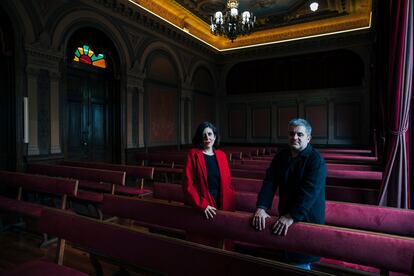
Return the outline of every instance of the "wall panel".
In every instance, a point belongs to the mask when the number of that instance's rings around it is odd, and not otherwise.
[[[178,104],[177,99],[177,90],[173,88],[168,87],[151,83],[147,85],[147,89],[149,104],[149,110],[148,114],[149,118],[149,134],[148,141],[149,145],[155,145],[163,143],[168,144],[173,144],[177,142],[177,129],[178,123],[177,116],[178,112],[177,108]]]
[[[360,137],[361,121],[361,108],[359,103],[336,103],[335,106],[335,126],[334,130],[335,135],[335,139],[348,140],[356,140]]]
[[[328,115],[328,108],[326,104],[321,104],[323,105],[313,105],[305,106],[305,117],[311,125],[312,127],[312,138],[315,139],[327,139],[328,133],[328,119],[327,121]]]
[[[193,131],[194,133],[196,127],[201,123],[207,121],[211,122],[215,125],[215,101],[214,97],[211,96],[198,93],[194,93],[193,96]]]
[[[247,138],[247,117],[246,113],[247,111],[245,106],[232,106],[228,108],[228,131],[229,137],[234,138]]]
[[[279,139],[286,139],[287,137],[287,130],[288,122],[292,119],[298,117],[297,108],[296,106],[287,106],[285,107],[278,107],[278,122],[277,126],[278,128],[277,135]]]
[[[270,138],[271,136],[271,108],[269,107],[252,107],[252,138]]]

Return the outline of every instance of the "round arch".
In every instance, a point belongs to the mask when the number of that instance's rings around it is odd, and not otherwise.
[[[72,34],[78,30],[87,27],[95,28],[107,34],[108,39],[110,39],[116,48],[121,68],[124,63],[127,69],[131,67],[131,54],[125,43],[120,43],[128,41],[122,35],[120,31],[105,17],[89,11],[77,11],[69,14],[62,18],[52,32],[51,39],[52,48],[64,50],[65,52],[68,41]]]
[[[65,39],[60,47],[64,47],[65,64],[64,77],[64,88],[63,97],[65,105],[62,111],[64,115],[63,131],[64,149],[65,158],[76,160],[107,162],[119,162],[122,158],[122,133],[120,124],[122,119],[122,112],[121,99],[124,93],[119,76],[124,67],[120,59],[119,47],[115,44],[115,40],[111,39],[111,34],[99,27],[83,20],[69,26]],[[86,43],[95,52],[107,51],[113,54],[108,54],[107,58],[109,66],[103,69],[72,61],[74,51],[80,42]]]
[[[140,68],[140,72],[144,72],[145,67],[147,62],[147,60],[151,55],[152,53],[156,51],[161,50],[167,53],[173,61],[178,71],[179,82],[180,81],[181,83],[184,79],[184,75],[182,65],[176,53],[167,45],[161,42],[155,42],[150,44],[150,45],[146,47],[141,56],[141,60],[139,70]]]
[[[198,69],[203,68],[205,68],[208,72],[212,78],[214,86],[214,88],[217,88],[218,86],[217,77],[214,73],[213,75],[214,70],[210,64],[204,61],[196,61],[192,67],[191,68],[189,75],[189,79],[191,80],[191,84],[193,84],[194,80],[195,73],[196,73]]]
[[[34,25],[29,16],[25,8],[20,1],[3,1],[0,5],[9,16],[10,20],[15,28],[20,30],[19,32],[15,31],[15,34],[22,33],[25,42],[30,44],[36,40],[36,37],[34,29]],[[14,38],[17,39],[17,37]]]

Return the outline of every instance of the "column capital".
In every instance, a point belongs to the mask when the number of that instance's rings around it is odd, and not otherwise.
[[[40,71],[40,68],[36,66],[28,65],[27,67],[26,65],[26,70],[25,70],[28,76],[33,77],[37,77]]]
[[[60,80],[61,77],[61,73],[56,71],[49,71],[49,75],[52,81],[53,80],[55,81]]]
[[[191,101],[192,96],[193,88],[189,86],[183,86],[181,89],[181,98],[184,99],[190,99]]]
[[[48,49],[40,46],[36,44],[29,45],[25,45],[25,51],[27,58],[27,62],[28,66],[34,66],[44,70],[53,71],[59,71],[59,66],[60,62],[64,59],[64,53],[53,49]]]

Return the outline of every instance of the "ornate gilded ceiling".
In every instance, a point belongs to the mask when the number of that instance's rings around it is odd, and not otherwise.
[[[210,33],[210,17],[216,10],[224,11],[227,0],[128,0],[132,2],[174,25],[181,30],[220,51],[263,45],[338,33],[347,32],[370,28],[371,22],[372,0],[318,0],[319,8],[317,12],[312,12],[309,7],[311,0],[239,0],[239,11],[250,10],[256,17],[256,28],[252,34],[238,37],[232,42],[227,38],[214,35]]]

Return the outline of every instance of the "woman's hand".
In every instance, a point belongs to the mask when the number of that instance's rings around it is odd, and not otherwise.
[[[216,214],[216,210],[217,210],[215,207],[208,205],[204,211],[205,215],[207,219],[213,218]]]

